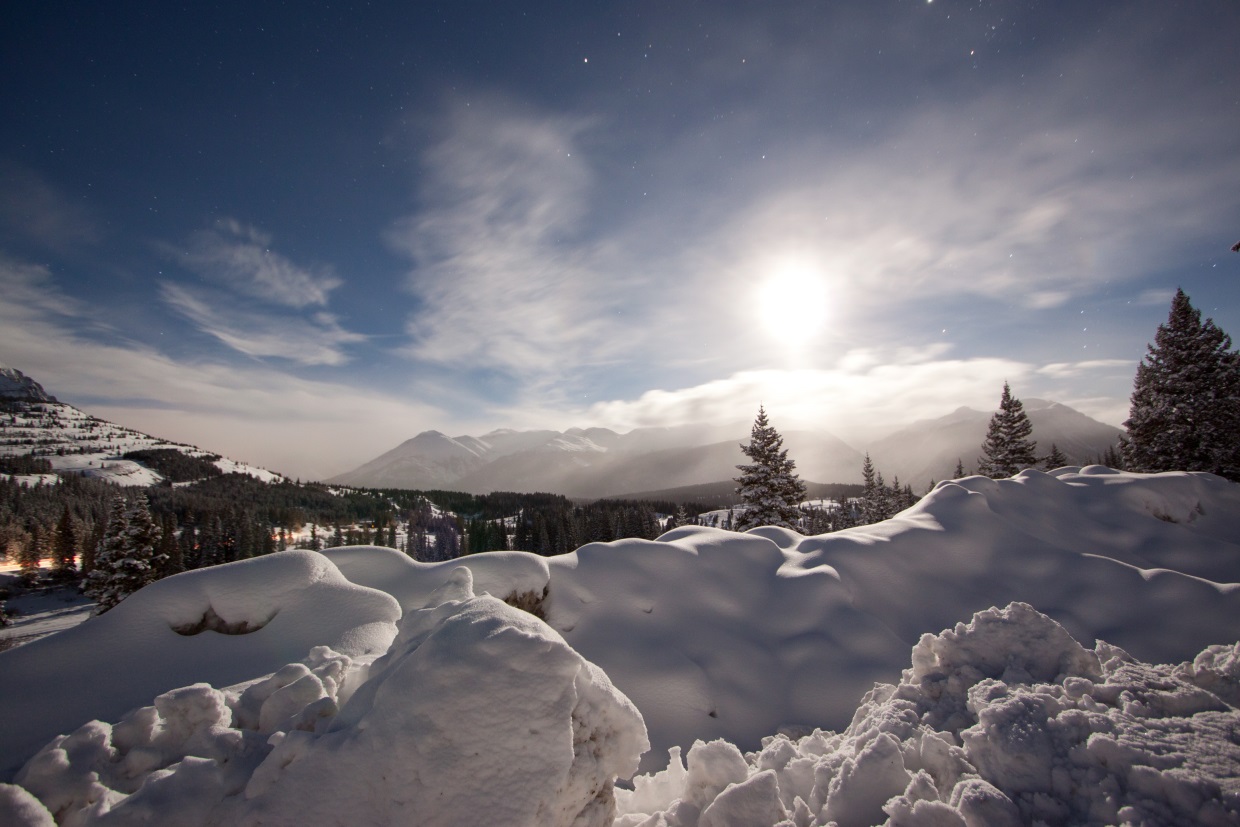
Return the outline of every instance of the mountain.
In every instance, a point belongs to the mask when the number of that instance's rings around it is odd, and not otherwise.
[[[449,437],[436,431],[425,432],[352,471],[327,480],[336,484],[414,489],[448,489],[480,494],[496,491],[545,492],[583,498],[622,497],[638,493],[730,481],[743,460],[738,444],[747,440],[749,424],[737,422],[725,425],[696,424],[661,428],[641,428],[622,434],[604,428],[518,431],[503,429],[482,435]],[[889,482],[895,477],[921,491],[931,481],[952,477],[958,458],[967,470],[974,468],[991,414],[963,407],[944,417],[919,421],[868,446],[854,446],[827,432],[785,431],[785,444],[803,480],[826,483],[858,483],[865,449]],[[1115,444],[1120,431],[1059,403],[1031,398],[1025,402],[1040,452],[1047,453],[1054,442],[1073,464],[1089,464]]]
[[[490,448],[485,443],[473,437],[451,438],[438,431],[426,431],[405,442],[356,469],[332,479],[332,483],[362,487],[387,488],[412,488],[424,490],[442,489],[449,486],[469,471],[487,461],[483,458]]]
[[[944,417],[916,422],[872,444],[868,452],[889,483],[894,475],[920,492],[931,481],[954,478],[957,461],[962,463],[967,473],[974,473],[992,413],[962,407]],[[1056,445],[1072,465],[1085,465],[1095,461],[1109,448],[1114,448],[1122,430],[1093,419],[1063,404],[1035,398],[1023,400],[1024,409],[1030,420],[1039,455],[1049,454],[1052,443]]]
[[[13,401],[57,403],[54,397],[46,393],[40,384],[20,371],[0,365],[0,400]]]
[[[281,475],[253,466],[221,457],[193,446],[168,441],[94,417],[47,394],[39,383],[15,369],[0,367],[0,461],[24,456],[46,461],[53,472],[76,474],[103,479],[125,486],[145,486],[160,483],[164,478],[149,462],[124,456],[133,452],[169,450],[207,460],[226,473],[243,473],[268,482],[281,479]],[[21,476],[37,477],[42,475],[22,472]]]

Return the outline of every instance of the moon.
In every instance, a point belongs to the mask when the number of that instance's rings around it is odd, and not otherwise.
[[[757,312],[762,324],[768,333],[789,346],[798,347],[805,345],[823,331],[828,320],[830,305],[826,281],[820,271],[810,263],[795,260],[780,263],[759,284],[757,290]]]

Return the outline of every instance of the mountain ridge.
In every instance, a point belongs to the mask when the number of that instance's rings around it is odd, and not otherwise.
[[[570,428],[565,431],[501,429],[478,437],[451,437],[453,444],[474,446],[469,463],[436,463],[433,457],[418,450],[424,433],[350,472],[330,478],[328,482],[366,487],[443,488],[482,494],[498,490],[539,491],[583,498],[615,497],[641,491],[666,490],[731,480],[743,458],[738,447],[747,440],[747,426],[702,424],[664,428],[642,428],[622,434],[605,428]],[[958,461],[968,470],[975,467],[991,414],[962,406],[941,417],[918,420],[860,448],[826,431],[790,430],[782,434],[802,479],[819,483],[859,483],[865,452],[890,482],[896,478],[920,491],[936,480],[952,478]],[[1089,464],[1115,445],[1122,431],[1057,402],[1031,397],[1025,404],[1040,454],[1046,455],[1054,443],[1072,464]]]

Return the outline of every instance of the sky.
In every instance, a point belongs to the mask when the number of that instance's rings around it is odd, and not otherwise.
[[[1054,399],[1116,426],[1126,418],[1133,375],[1178,286],[1228,333],[1240,331],[1240,135],[1240,5],[1231,0],[1103,3],[990,0],[872,0],[868,2],[302,2],[82,4],[51,1],[8,9],[0,41],[0,363],[31,375],[60,399],[105,419],[307,479],[346,472],[425,429],[480,435],[494,428],[640,427],[697,422],[750,422],[761,403],[777,428],[827,429],[858,446],[917,419],[997,406],[1004,380],[1018,398]]]

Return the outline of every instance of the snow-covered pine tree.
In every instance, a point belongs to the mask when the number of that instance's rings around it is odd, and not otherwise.
[[[1231,350],[1231,338],[1208,318],[1203,324],[1199,313],[1181,288],[1172,300],[1168,321],[1159,328],[1143,362],[1137,366],[1129,419],[1123,424],[1128,433],[1122,448],[1123,461],[1128,470],[1151,472],[1173,470],[1208,471],[1240,482],[1240,355]]]
[[[1009,477],[1024,469],[1037,465],[1036,442],[1027,438],[1032,434],[1032,427],[1020,401],[1012,396],[1009,384],[1005,381],[999,408],[991,418],[986,438],[982,446],[983,455],[978,458],[979,473],[997,479]]]
[[[759,526],[772,525],[795,530],[800,516],[799,505],[805,498],[806,488],[795,472],[795,462],[787,458],[787,449],[783,448],[783,438],[770,424],[764,409],[761,405],[751,432],[749,445],[741,445],[741,451],[753,462],[735,467],[742,473],[733,480],[738,484],[737,491],[745,508],[736,519],[734,527],[738,532]]]
[[[138,496],[130,503],[121,495],[113,499],[103,539],[95,557],[95,566],[86,581],[85,592],[97,601],[96,615],[108,611],[129,595],[156,579],[156,571],[163,561],[156,552],[160,537],[160,528],[151,517],[145,496]]]

